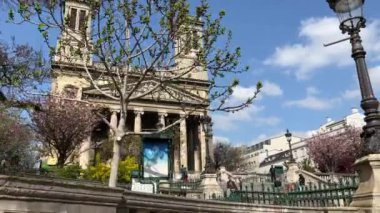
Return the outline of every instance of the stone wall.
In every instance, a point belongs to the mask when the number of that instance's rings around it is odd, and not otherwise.
[[[74,181],[59,181],[51,179],[30,178],[22,177],[16,177],[0,175],[0,213],[7,212],[42,212],[93,213],[97,212],[112,213],[116,213],[116,209],[123,198],[123,189],[105,187],[99,184]]]
[[[357,208],[345,207],[347,208],[308,208],[290,207],[267,205],[260,205],[240,203],[206,200],[191,199],[179,197],[175,197],[160,195],[155,195],[130,192],[125,193],[126,203],[131,212],[144,212],[144,210],[148,212],[171,212],[192,213],[199,212],[222,213],[247,213],[258,212],[256,213],[272,212],[317,213],[329,213],[352,212],[365,212]]]
[[[111,188],[98,184],[94,184],[71,181],[63,181],[21,177],[0,176],[0,213],[11,212],[42,212],[51,213],[55,212],[66,213],[120,213],[179,212],[183,213],[206,212],[214,213],[231,212],[241,213],[250,212],[286,212],[315,213],[362,212],[366,212],[358,208],[303,208],[265,205],[261,205],[238,203],[207,200],[192,199],[188,198],[132,192],[119,188]]]

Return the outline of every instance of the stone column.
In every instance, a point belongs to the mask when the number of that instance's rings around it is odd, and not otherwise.
[[[217,174],[202,174],[201,177],[201,183],[199,188],[202,190],[203,198],[206,199],[212,199],[212,197],[216,198],[218,197],[222,197],[223,195],[223,190],[217,180]]]
[[[287,182],[290,183],[297,183],[298,179],[299,179],[298,174],[299,169],[297,163],[295,162],[289,162],[288,165],[288,169],[286,173]]]
[[[144,113],[142,109],[135,109],[134,111],[135,115],[134,128],[134,132],[137,133],[141,132],[141,115],[145,114]]]
[[[173,159],[174,157],[173,162],[174,165],[173,166],[174,171],[173,172],[173,176],[176,180],[178,175],[179,178],[180,168],[180,151],[178,141],[173,141],[174,144],[175,142],[173,149]]]
[[[358,171],[360,182],[358,188],[353,196],[353,199],[350,206],[356,207],[369,208],[368,212],[380,212],[380,154],[371,154],[356,160],[355,165]]]
[[[113,111],[112,112],[110,120],[110,123],[112,127],[117,128],[118,120],[117,115],[117,111],[115,110]],[[112,129],[110,130],[112,134],[114,134],[112,130]]]
[[[199,134],[200,150],[200,156],[201,166],[201,170],[202,172],[205,168],[206,160],[206,142],[206,136],[203,128],[201,123],[200,123],[198,128],[199,130]]]
[[[87,168],[89,165],[91,158],[91,154],[93,151],[91,147],[91,136],[88,136],[87,139],[84,140],[81,145],[79,153],[79,165],[80,165],[82,169],[87,169]]]
[[[200,157],[200,153],[198,141],[195,142],[198,143],[194,145],[194,171],[197,173],[201,172],[200,171],[200,165],[201,167],[200,163],[201,163]]]
[[[165,116],[166,118],[168,114],[165,112],[158,112],[159,122],[160,123],[163,125],[162,128],[165,128],[166,124],[165,123]]]
[[[180,164],[187,168],[188,167],[187,148],[187,129],[186,120],[186,116],[181,114],[180,128]]]

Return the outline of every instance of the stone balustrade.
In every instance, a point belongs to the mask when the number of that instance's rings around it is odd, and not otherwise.
[[[358,212],[366,212],[362,209],[352,207],[338,208],[309,208],[251,204],[208,200],[204,200],[153,194],[142,193],[129,191],[121,188],[111,188],[103,186],[77,182],[20,177],[15,177],[0,175],[0,213],[9,212],[57,212],[80,213],[120,213],[135,212],[139,213],[144,212],[181,212],[185,213],[204,212],[237,212],[241,213],[250,212],[286,212],[319,213]]]

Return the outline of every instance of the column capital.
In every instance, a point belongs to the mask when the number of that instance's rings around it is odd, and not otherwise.
[[[135,108],[134,110],[134,114],[137,115],[143,115],[144,113],[144,112],[143,108]]]
[[[117,112],[120,112],[120,108],[118,107],[112,107],[112,106],[109,108],[110,112],[114,113],[113,112],[119,113]]]
[[[181,119],[189,117],[188,116],[188,114],[184,113],[181,113],[179,114]]]
[[[161,118],[161,116],[166,117],[168,116],[168,113],[165,111],[158,111],[158,114]]]
[[[117,109],[112,109],[111,107],[110,112],[113,113],[119,113],[121,111]]]

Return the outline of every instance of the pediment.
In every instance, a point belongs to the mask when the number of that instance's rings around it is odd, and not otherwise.
[[[203,98],[178,87],[174,83],[170,84],[165,84],[163,85],[158,82],[154,80],[147,80],[142,82],[141,82],[137,89],[134,90],[130,99],[134,101],[137,100],[149,100],[157,102],[162,102],[183,103],[201,105],[206,105],[209,103]],[[116,90],[112,88],[112,84],[106,84],[99,87],[102,92],[95,88],[91,87],[87,88],[83,88],[83,94],[84,98],[88,98],[92,97],[103,98],[108,99],[107,95],[111,95],[118,98],[118,94]],[[132,83],[127,86],[127,92],[132,92],[136,85],[136,83]]]

